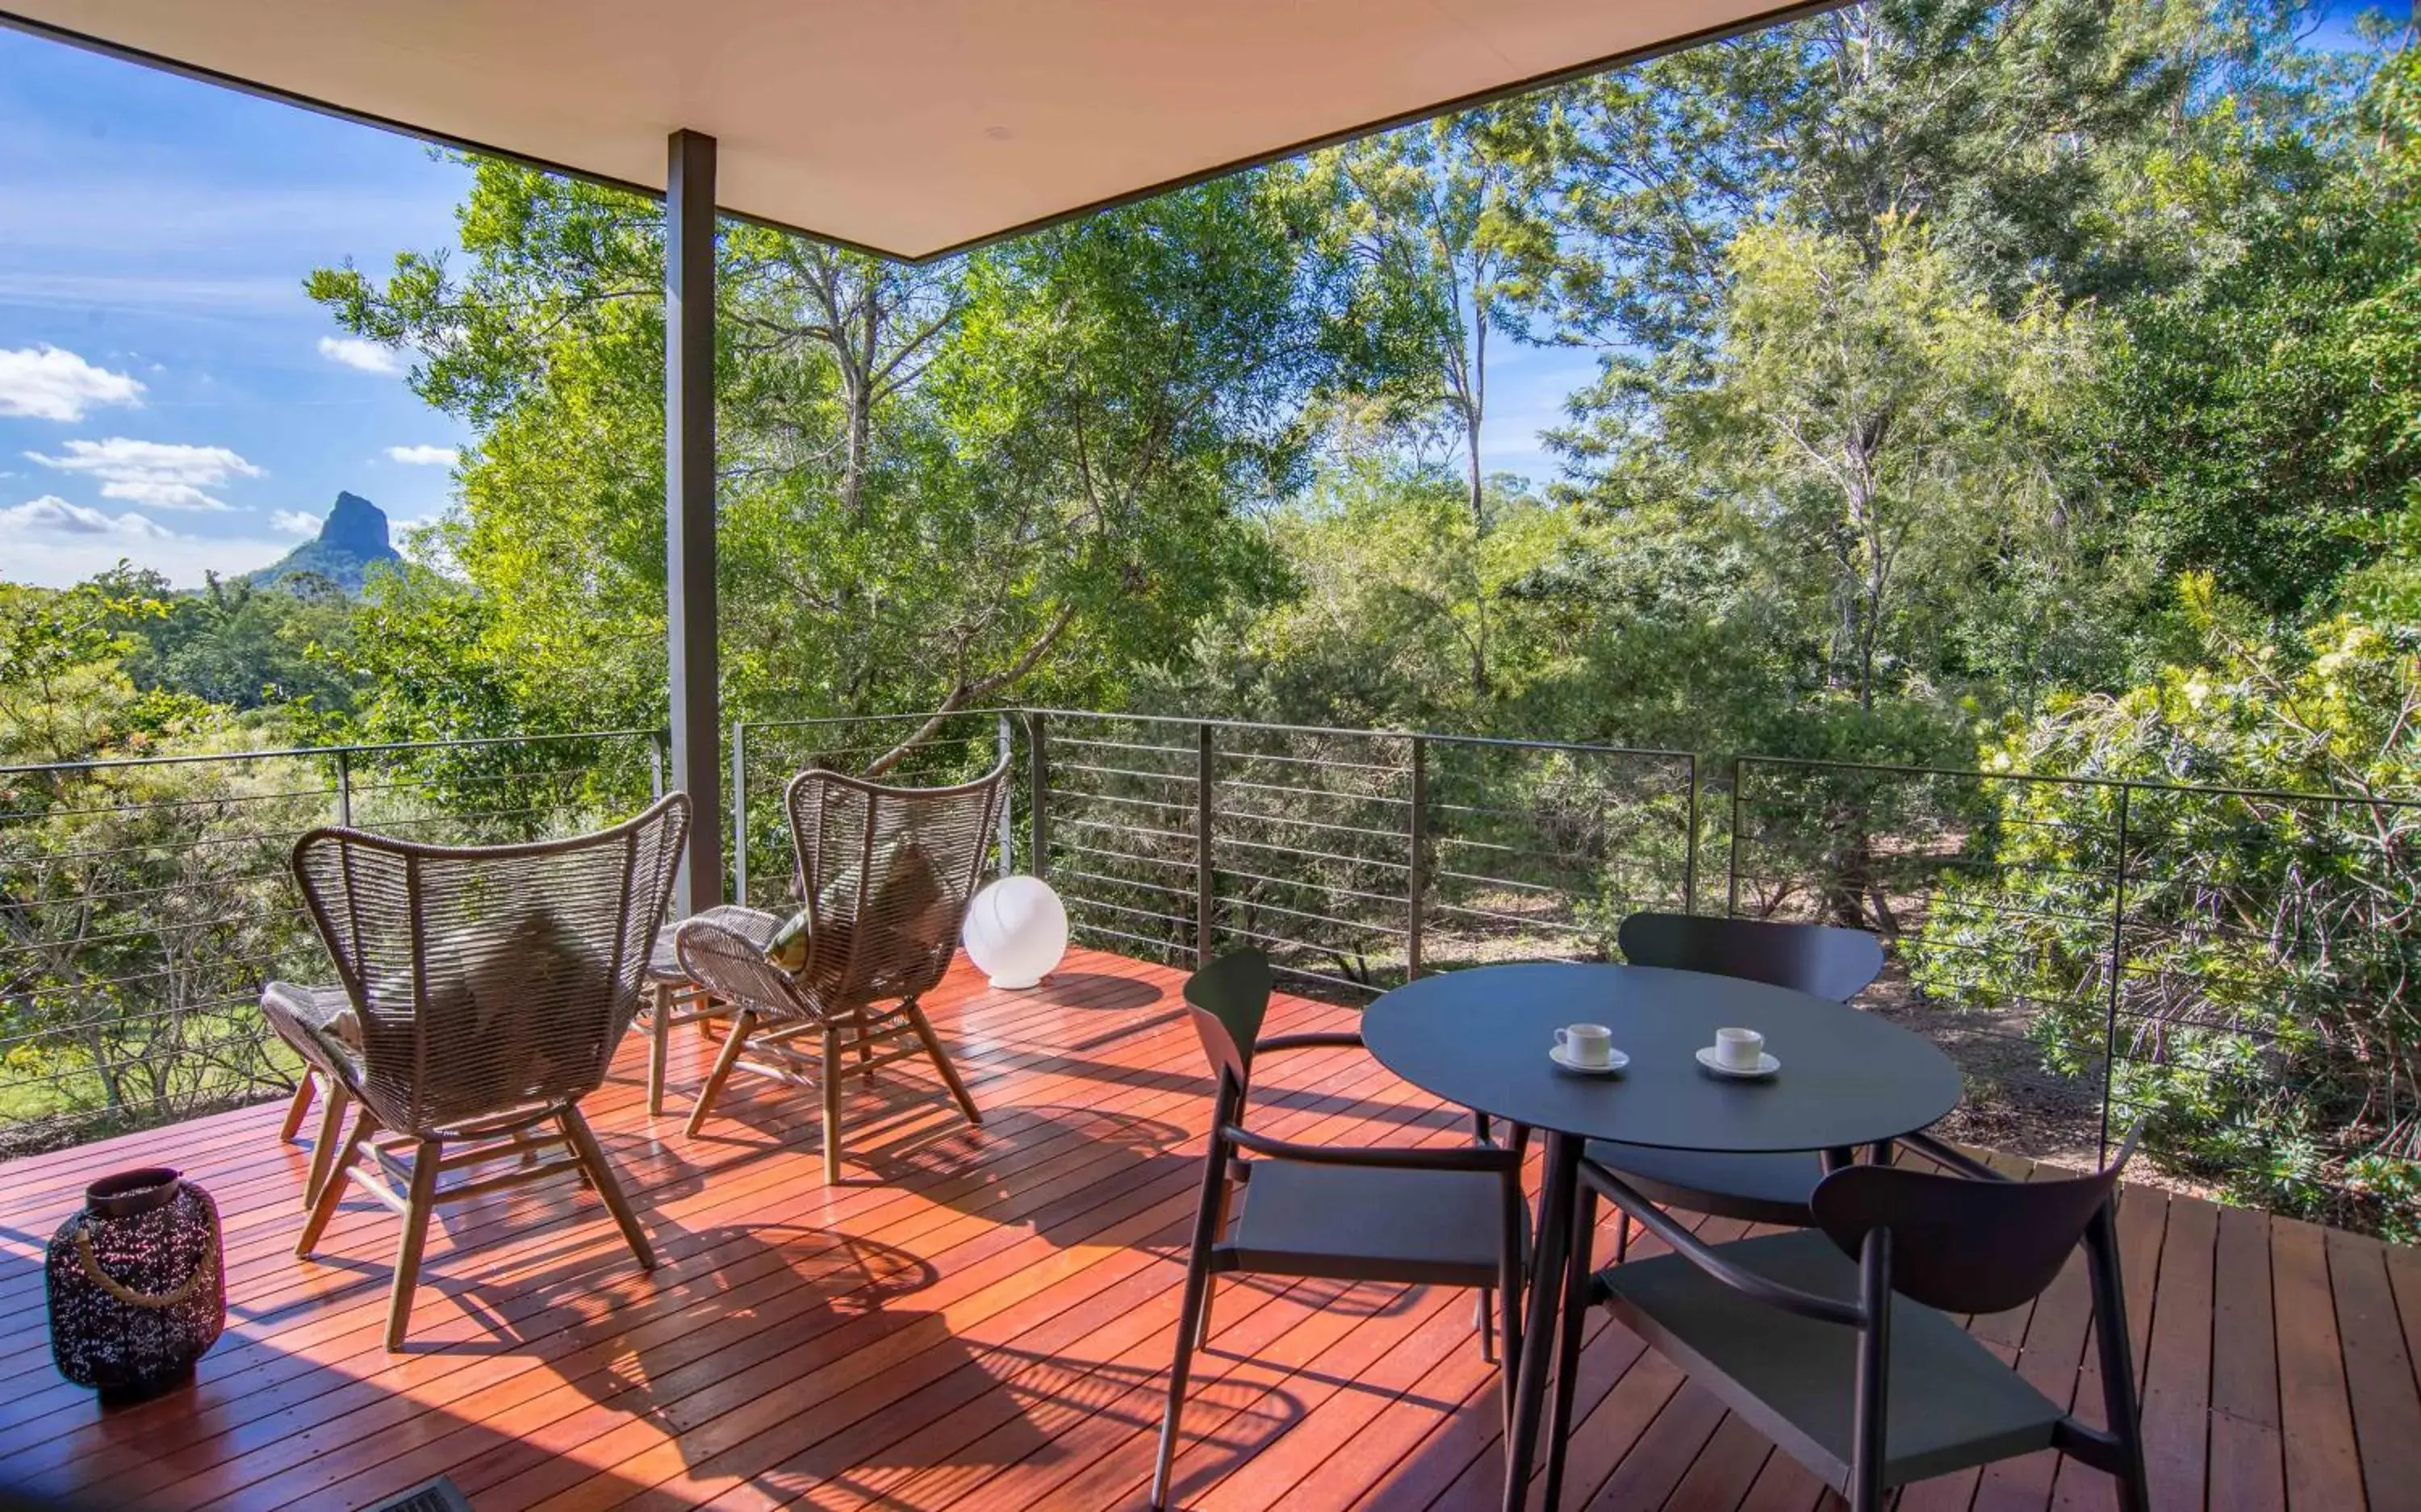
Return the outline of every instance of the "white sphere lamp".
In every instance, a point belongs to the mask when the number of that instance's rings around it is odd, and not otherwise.
[[[1053,888],[1037,877],[1016,875],[1000,879],[985,887],[970,901],[961,940],[973,964],[987,974],[993,988],[1009,990],[1031,990],[1060,964],[1068,944],[1068,923],[1064,906]]]

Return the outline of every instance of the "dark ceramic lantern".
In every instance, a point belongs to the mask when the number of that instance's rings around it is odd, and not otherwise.
[[[210,1196],[169,1168],[146,1168],[106,1177],[86,1188],[85,1208],[63,1224],[48,1246],[46,1274],[53,1349],[58,1371],[71,1382],[98,1389],[104,1402],[136,1401],[190,1381],[195,1364],[219,1337],[225,1322],[225,1288],[218,1213]]]

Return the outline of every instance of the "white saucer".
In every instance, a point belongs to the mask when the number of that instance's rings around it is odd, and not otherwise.
[[[1558,1066],[1572,1072],[1587,1075],[1609,1075],[1622,1070],[1629,1063],[1629,1055],[1618,1050],[1610,1050],[1607,1062],[1594,1065],[1576,1061],[1569,1058],[1560,1044],[1549,1047],[1549,1057]]]
[[[1753,1068],[1737,1068],[1724,1065],[1716,1059],[1713,1046],[1700,1048],[1695,1053],[1698,1063],[1711,1073],[1730,1079],[1752,1080],[1770,1076],[1779,1069],[1780,1061],[1770,1052],[1761,1052],[1757,1066]]]

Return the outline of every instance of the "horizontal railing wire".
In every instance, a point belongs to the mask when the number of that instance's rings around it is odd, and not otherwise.
[[[257,1013],[261,989],[273,978],[323,983],[333,975],[284,863],[296,837],[319,824],[344,823],[440,843],[480,844],[543,838],[600,828],[637,812],[661,789],[661,737],[648,730],[617,730],[480,739],[228,751],[0,768],[0,1154],[20,1153],[151,1125],[283,1093],[297,1068]]]
[[[1722,802],[1726,906],[1740,913],[1853,925],[1881,933],[1890,952],[1884,979],[1863,1001],[1937,1038],[1962,1066],[1969,1095],[1959,1117],[1980,1143],[2053,1160],[2089,1164],[2145,1116],[2150,1153],[2176,1174],[2266,1207],[2348,1225],[2410,1235],[2421,1222],[2421,1028],[2406,989],[2421,969],[2420,800],[2363,793],[2299,792],[2087,774],[2031,774],[1754,756],[1732,761]]]
[[[1012,784],[994,864],[1053,880],[1079,941],[1181,966],[1246,943],[1265,949],[1294,990],[1356,1002],[1419,974],[1513,959],[1613,959],[1619,919],[1646,908],[1858,924],[1887,941],[1885,978],[1860,1002],[1937,1038],[1968,1075],[1967,1132],[2018,1152],[2089,1159],[2138,1112],[2154,1115],[2172,1164],[2225,1181],[2265,1129],[2297,1155],[2267,1159],[2321,1216],[2370,1213],[2421,1130],[2412,1062],[2421,1044],[2403,986],[2421,966],[2411,871],[2421,810],[2412,800],[1745,756],[1710,768],[1686,753],[1575,742],[1030,708],[735,724],[729,731],[731,896],[765,908],[796,907],[784,787],[799,771],[821,766],[909,786],[967,780],[1007,758]],[[476,844],[578,832],[634,813],[664,783],[661,734],[620,730],[168,756],[0,768],[0,1151],[32,1148],[263,1096],[292,1074],[251,1007],[266,979],[328,974],[285,873],[285,850],[304,828],[337,820],[427,839]]]

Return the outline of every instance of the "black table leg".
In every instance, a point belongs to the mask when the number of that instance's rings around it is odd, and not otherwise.
[[[1570,1224],[1584,1139],[1550,1130],[1544,1147],[1545,1169],[1537,1234],[1539,1266],[1532,1286],[1518,1379],[1513,1424],[1506,1446],[1506,1477],[1503,1512],[1523,1512],[1545,1399],[1551,1350],[1545,1344],[1555,1336],[1558,1308],[1570,1263]]]

